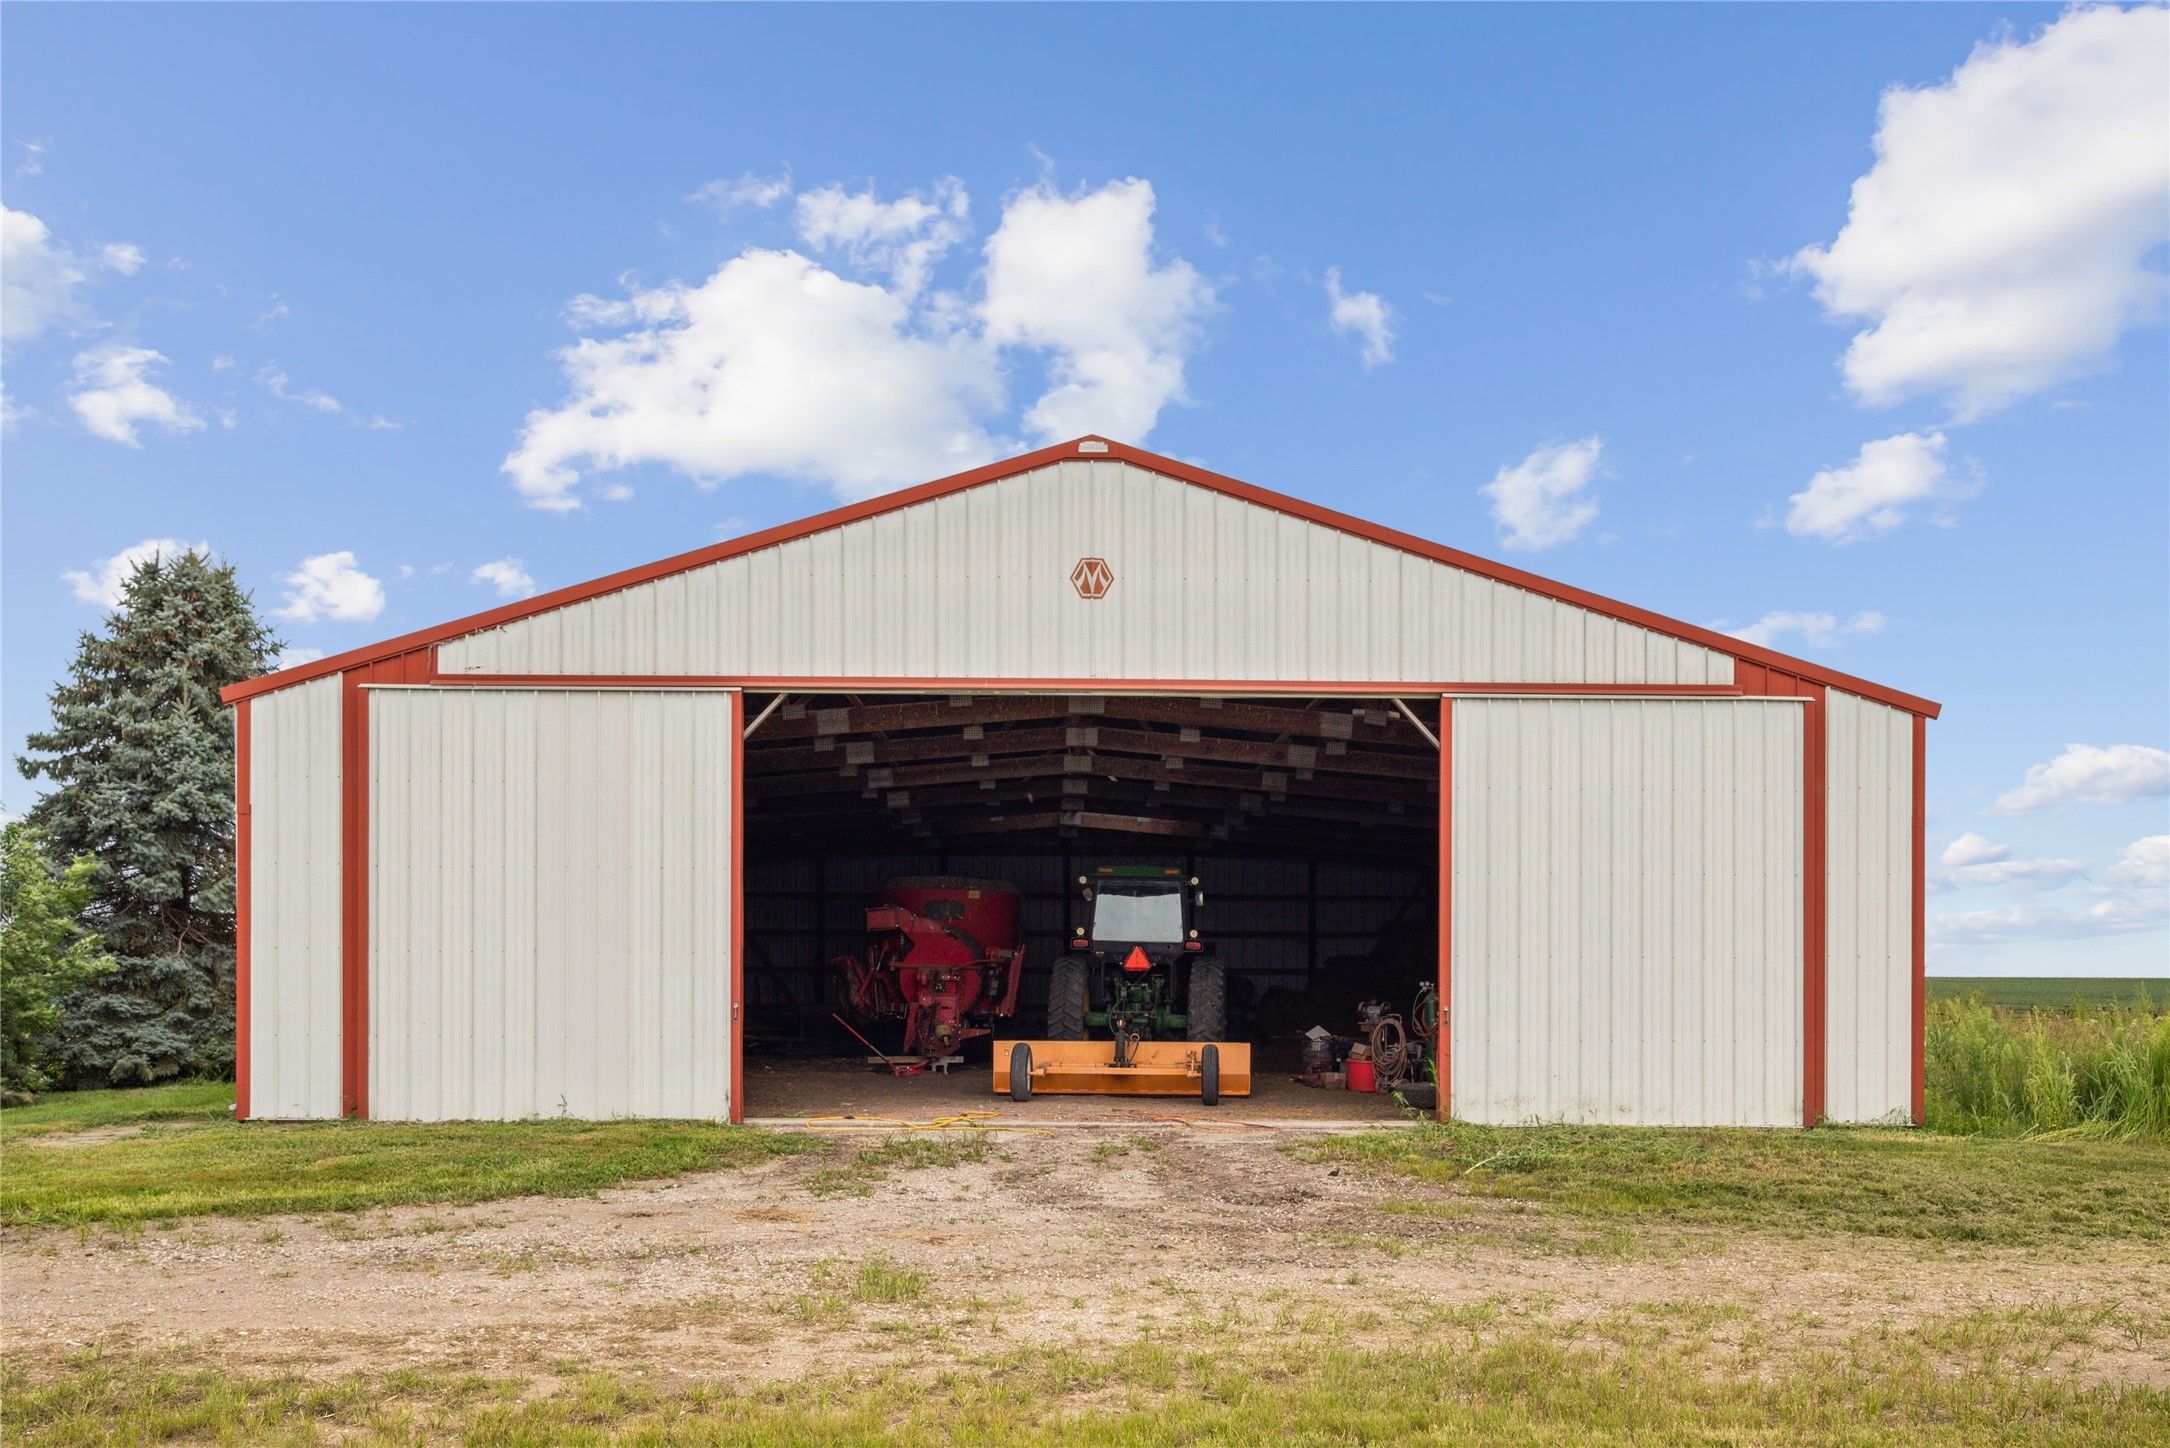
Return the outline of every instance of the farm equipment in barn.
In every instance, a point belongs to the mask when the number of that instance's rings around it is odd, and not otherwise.
[[[1224,968],[1200,937],[1196,911],[1203,902],[1198,880],[1171,867],[1105,865],[1077,879],[1089,908],[1088,923],[1075,927],[1069,953],[1055,962],[1049,983],[1047,1038],[1035,1041],[996,1041],[993,1090],[1023,1102],[1036,1094],[1196,1095],[1207,1104],[1251,1093],[1249,1043],[1225,1041],[1227,1016]]]
[[[1018,941],[1018,893],[1006,882],[942,877],[893,879],[883,887],[881,901],[865,912],[869,942],[864,956],[840,956],[832,961],[850,1022],[869,1029],[882,1020],[904,1022],[900,1057],[946,1067],[965,1040],[993,1034],[995,1020],[1013,1014],[1025,955]]]

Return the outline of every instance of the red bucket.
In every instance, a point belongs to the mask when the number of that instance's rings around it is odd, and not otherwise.
[[[1371,1093],[1376,1091],[1376,1079],[1374,1063],[1365,1059],[1350,1059],[1345,1064],[1347,1088],[1351,1091]]]

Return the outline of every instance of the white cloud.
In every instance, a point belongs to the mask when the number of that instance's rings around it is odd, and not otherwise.
[[[1836,646],[1844,635],[1876,634],[1887,625],[1884,615],[1874,610],[1858,612],[1842,622],[1831,612],[1803,612],[1779,610],[1767,613],[1755,623],[1742,628],[1726,630],[1730,636],[1758,645],[1773,647],[1786,635],[1799,634],[1804,645],[1820,648]]]
[[[802,240],[817,251],[841,250],[855,266],[889,272],[897,293],[909,300],[923,289],[934,264],[965,236],[970,201],[961,181],[952,176],[935,183],[931,197],[911,193],[893,202],[882,203],[871,189],[853,194],[833,185],[798,194],[794,220]]]
[[[470,578],[471,583],[487,583],[494,587],[499,596],[506,598],[524,598],[536,593],[536,581],[527,573],[521,560],[515,557],[507,557],[482,564],[474,569]]]
[[[327,413],[343,413],[344,409],[337,399],[318,389],[309,389],[299,392],[291,391],[288,374],[267,366],[258,373],[258,381],[276,398]]]
[[[2170,833],[2144,837],[2123,848],[2117,861],[2105,870],[2105,877],[2114,884],[2137,889],[2152,889],[2170,886]]]
[[[79,600],[113,610],[120,606],[124,586],[137,567],[144,563],[177,558],[191,552],[208,557],[212,550],[207,542],[190,543],[170,538],[145,539],[99,562],[87,571],[68,571],[61,574]]]
[[[2123,804],[2170,794],[2170,752],[2144,745],[2122,744],[2104,748],[2074,743],[2049,762],[2028,767],[2023,784],[2001,795],[1985,813],[2017,816],[2055,805],[2071,803]]]
[[[200,429],[206,425],[195,410],[149,380],[150,369],[167,361],[163,355],[151,349],[115,344],[82,353],[74,359],[75,375],[69,402],[87,430],[98,436],[138,448],[137,424],[153,423],[175,433]]]
[[[749,171],[735,180],[716,179],[705,183],[684,199],[713,207],[720,219],[727,219],[733,211],[745,205],[764,210],[792,195],[791,175],[788,166],[778,177],[762,178]]]
[[[1023,421],[1043,442],[1094,432],[1133,442],[1143,441],[1166,406],[1187,401],[1184,374],[1187,359],[1200,343],[1199,320],[1214,304],[1212,287],[1181,259],[1155,262],[1154,189],[1144,180],[1132,178],[1066,197],[1044,182],[1008,198],[1000,226],[986,244],[985,295],[979,311],[990,342],[1046,350],[1050,387],[1027,412]]]
[[[139,247],[130,243],[114,243],[102,247],[99,264],[124,276],[131,276],[145,264],[145,256]]]
[[[65,245],[57,241],[41,219],[29,213],[0,206],[0,342],[17,343],[34,339],[53,327],[87,316],[76,290],[86,277],[80,262]]]
[[[355,555],[347,550],[306,557],[295,572],[280,578],[288,589],[284,605],[274,611],[278,617],[309,623],[324,619],[365,622],[376,618],[387,602],[381,583],[358,567]]]
[[[1519,463],[1502,469],[1479,492],[1491,500],[1491,515],[1506,531],[1502,541],[1508,549],[1537,550],[1570,541],[1598,516],[1599,503],[1585,491],[1599,470],[1603,443],[1599,437],[1592,436],[1576,442],[1540,447]]]
[[[2165,274],[2148,263],[2170,233],[2170,15],[2150,6],[2073,8],[2030,41],[2008,38],[1978,46],[1945,84],[1918,89],[1894,87],[1881,98],[1873,168],[1853,185],[1849,219],[1831,245],[1805,247],[1789,264],[1812,278],[1828,312],[1872,324],[1853,338],[1841,366],[1847,385],[1864,402],[1881,406],[1921,393],[1947,394],[1961,417],[1973,417],[2103,364],[2124,328],[2161,315]]]
[[[2087,872],[2084,861],[2065,859],[2013,859],[2011,845],[1994,843],[1978,833],[1966,832],[1950,843],[1941,854],[1938,869],[1930,874],[1931,883],[1940,888],[1964,888],[2021,885],[2048,890],[2072,881]]]
[[[633,294],[625,306],[638,328],[613,338],[584,338],[557,354],[571,391],[560,407],[533,411],[503,469],[530,505],[557,510],[578,507],[582,473],[660,462],[710,485],[752,471],[830,483],[847,496],[862,496],[989,461],[997,447],[978,419],[1000,401],[1000,381],[985,350],[970,337],[930,337],[917,330],[906,301],[881,286],[847,281],[797,253],[748,249],[697,287],[675,282]]]
[[[1853,542],[1897,529],[1917,507],[1967,498],[1979,490],[1979,478],[1955,478],[1944,461],[1945,435],[1905,433],[1865,444],[1850,465],[1816,473],[1805,491],[1793,495],[1785,526],[1795,536],[1819,537],[1835,543]]]
[[[32,177],[43,173],[42,157],[49,147],[49,141],[18,141],[17,144],[25,151],[25,158],[18,166],[15,173],[18,177]]]
[[[2161,928],[2170,918],[2170,895],[2146,895],[2105,899],[2083,910],[2054,906],[2019,906],[1936,914],[1927,921],[1928,935],[1940,944],[1992,945],[2032,940],[2081,939]]]
[[[319,660],[327,656],[324,650],[311,647],[290,646],[283,649],[273,662],[274,671],[296,667]]]
[[[1361,358],[1366,371],[1393,361],[1393,311],[1378,294],[1364,291],[1343,292],[1340,267],[1327,268],[1325,284],[1330,303],[1329,318],[1335,333],[1354,334],[1363,339]]]
[[[557,510],[580,507],[587,475],[656,462],[708,484],[759,471],[826,484],[852,498],[984,463],[1017,445],[991,430],[1005,403],[1002,347],[1043,351],[1051,386],[1024,420],[1043,437],[1098,431],[1142,440],[1165,405],[1183,399],[1183,369],[1211,290],[1184,262],[1154,260],[1151,186],[1133,179],[1067,198],[1042,185],[1013,196],[987,249],[982,302],[925,290],[930,267],[961,230],[966,198],[953,182],[896,203],[825,187],[798,216],[810,240],[859,265],[888,270],[887,283],[849,279],[796,252],[747,249],[699,284],[630,285],[624,300],[577,297],[567,310],[578,327],[622,331],[583,339],[557,353],[569,385],[562,404],[532,411],[503,468],[530,505]]]

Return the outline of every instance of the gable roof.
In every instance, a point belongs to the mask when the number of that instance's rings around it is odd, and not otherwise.
[[[1006,460],[447,622],[228,686],[221,697],[229,703],[334,674],[712,564],[1079,457],[1121,462],[1709,649],[1930,718],[1940,714],[1939,704],[1706,628],[1690,624],[1121,443],[1090,435]]]

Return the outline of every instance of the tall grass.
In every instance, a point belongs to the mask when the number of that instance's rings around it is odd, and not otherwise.
[[[2142,993],[2132,1005],[2103,1008],[2082,1005],[2068,1011],[2003,1009],[1976,997],[1930,1002],[1926,1025],[1927,1126],[1934,1131],[1964,1134],[2027,1135],[2070,1132],[2094,1136],[2170,1139],[2170,1017]]]

